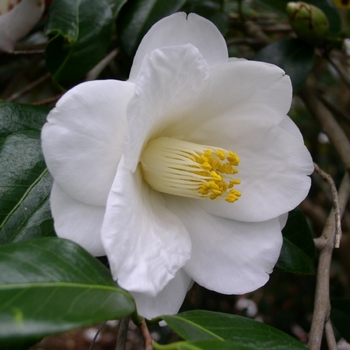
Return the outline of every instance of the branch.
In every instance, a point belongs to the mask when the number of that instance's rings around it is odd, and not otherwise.
[[[45,74],[36,80],[17,92],[11,95],[7,100],[7,102],[12,102],[20,97],[25,94],[29,92],[36,87],[44,82],[48,79],[49,79],[51,75],[50,73],[47,73]]]
[[[153,348],[153,339],[152,339],[147,326],[145,319],[144,318],[140,324],[138,324],[139,329],[140,329],[144,340],[145,350],[152,350]]]
[[[348,172],[350,169],[350,143],[347,136],[343,130],[334,118],[331,112],[322,104],[320,100],[317,96],[313,88],[306,84],[301,90],[299,94],[305,104],[314,117],[317,119],[330,141],[337,151]]]
[[[325,327],[325,333],[329,350],[336,350],[338,349],[332,325],[330,320],[329,318],[326,322]]]
[[[320,251],[319,262],[317,272],[317,281],[315,294],[314,311],[309,338],[308,347],[312,350],[319,350],[320,348],[325,325],[328,320],[330,312],[329,285],[330,267],[335,240],[335,225],[336,227],[334,211],[332,210],[328,217],[321,237],[324,239],[324,244]],[[343,178],[339,191],[339,206],[341,214],[342,215],[350,194],[350,184],[349,175],[346,173]],[[328,325],[326,335],[328,341],[330,338],[330,330]]]
[[[103,328],[106,324],[106,322],[104,322],[99,328],[96,333],[89,348],[89,350],[92,350],[99,335]]]
[[[95,80],[112,60],[116,57],[118,53],[118,49],[114,49],[95,66],[87,73],[85,81]]]
[[[332,192],[333,203],[333,207],[335,223],[335,241],[334,246],[335,248],[339,248],[342,234],[341,223],[341,219],[339,205],[338,195],[336,187],[332,177],[327,173],[322,170],[316,163],[314,163],[315,171],[327,182],[328,182],[331,188]]]
[[[59,94],[55,96],[42,100],[34,102],[31,103],[34,105],[47,105],[53,103],[54,103],[63,96],[64,93],[60,93],[62,94]]]
[[[116,345],[115,350],[125,350],[126,345],[128,328],[130,319],[130,317],[124,317],[126,318],[122,318],[119,322],[119,324],[117,336],[117,341]]]
[[[333,67],[337,72],[339,76],[345,85],[350,89],[350,81],[349,74],[344,68],[344,67],[330,57],[326,57],[326,58],[328,61]]]

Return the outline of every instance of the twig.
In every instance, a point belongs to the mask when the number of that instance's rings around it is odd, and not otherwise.
[[[344,111],[339,109],[339,107],[337,107],[331,102],[327,100],[324,96],[320,94],[319,97],[322,102],[327,108],[334,115],[339,118],[348,123],[350,122],[350,115],[349,115]]]
[[[94,67],[87,73],[85,81],[95,80],[105,68],[117,55],[119,51],[117,50],[119,49],[114,49],[105,57]]]
[[[327,173],[321,169],[320,168],[316,163],[314,163],[315,171],[330,185],[332,193],[333,203],[333,207],[335,222],[335,239],[334,246],[335,248],[339,248],[341,238],[342,234],[341,223],[341,219],[339,205],[338,195],[336,187],[332,177]]]
[[[314,241],[313,239],[316,249],[320,251],[323,249],[327,242],[325,238],[321,236],[321,237],[314,238]]]
[[[22,89],[11,95],[7,100],[7,102],[11,102],[17,99],[21,96],[27,93],[33,89],[37,86],[46,81],[52,75],[49,73],[47,73],[45,74],[39,78]]]
[[[241,37],[242,38],[239,37],[235,38],[229,38],[226,42],[228,46],[237,45],[256,46],[261,46],[266,44],[260,40],[251,38]]]
[[[144,340],[145,350],[152,350],[153,348],[153,339],[152,339],[147,326],[145,319],[143,319],[141,323],[138,325],[141,332]]]
[[[285,24],[277,23],[279,24],[275,24],[266,26],[263,27],[263,31],[266,32],[291,32],[292,30],[291,25],[289,24]]]
[[[336,350],[338,349],[332,325],[330,319],[328,318],[325,325],[325,333],[329,350]]]
[[[320,236],[324,226],[327,219],[327,213],[325,209],[320,205],[313,202],[308,198],[306,198],[300,205],[300,207],[303,212],[312,222],[313,226],[318,233],[319,233],[318,236]]]
[[[104,322],[97,331],[95,335],[89,348],[89,350],[92,350],[93,349],[93,345],[94,346],[98,336],[102,330],[103,328],[106,324],[106,322]]]
[[[45,105],[50,104],[57,101],[63,94],[62,92],[61,94],[39,101],[31,103],[34,105]]]
[[[269,37],[264,33],[260,26],[252,21],[245,21],[245,30],[248,36],[259,40],[263,45],[266,45],[270,43],[271,41]]]
[[[347,170],[350,171],[350,143],[347,136],[343,130],[334,118],[331,112],[326,108],[324,106],[316,95],[313,89],[309,86],[306,83],[303,88],[300,90],[299,94],[303,101],[310,111],[318,121],[332,144],[334,146],[338,153]]]
[[[18,55],[25,55],[40,54],[44,54],[45,50],[43,49],[37,49],[35,50],[16,50],[11,54]]]
[[[129,325],[130,317],[125,317],[120,320],[118,330],[117,337],[117,341],[116,345],[115,350],[125,350],[126,345],[127,335]]]
[[[325,57],[328,61],[333,67],[337,72],[339,76],[345,85],[350,89],[350,80],[348,72],[338,63],[329,57]]]
[[[321,345],[322,338],[326,323],[328,319],[330,312],[329,287],[330,266],[331,262],[333,249],[335,241],[335,219],[334,212],[333,209],[329,215],[321,237],[326,241],[320,252],[317,274],[317,281],[315,293],[314,311],[309,338],[308,347],[312,350],[319,350]],[[347,172],[343,178],[339,191],[339,207],[342,215],[350,194],[350,184],[349,175]],[[326,332],[330,332],[329,327]],[[327,339],[330,338],[328,334]]]

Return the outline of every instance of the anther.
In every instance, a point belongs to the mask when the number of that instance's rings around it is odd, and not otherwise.
[[[233,187],[241,183],[240,179],[232,177],[239,171],[235,168],[239,163],[239,157],[233,151],[210,146],[202,145],[165,137],[150,141],[141,156],[141,167],[145,181],[154,189],[160,192],[187,197],[216,200],[225,200],[230,203],[237,201],[242,194]]]

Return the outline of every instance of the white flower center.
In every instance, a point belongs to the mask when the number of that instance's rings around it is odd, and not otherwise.
[[[196,198],[225,200],[230,203],[232,203],[239,199],[242,194],[233,187],[240,184],[240,180],[232,176],[239,172],[235,167],[239,164],[239,157],[232,151],[205,145],[201,145],[193,143],[165,137],[160,137],[149,142],[141,156],[141,165],[144,178],[152,188],[160,192],[187,197]]]

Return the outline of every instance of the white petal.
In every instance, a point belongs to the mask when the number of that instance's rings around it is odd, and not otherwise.
[[[163,198],[161,194],[151,189],[143,180],[140,169],[133,173],[124,167],[123,157],[122,159],[108,199],[105,218],[102,230],[102,239],[110,264],[113,276],[121,287],[131,292],[145,293],[150,296],[156,296],[169,282],[190,257],[191,243],[187,232],[180,220],[165,207]]]
[[[242,221],[264,221],[274,218],[295,208],[308,194],[311,182],[309,176],[313,171],[313,163],[309,152],[300,139],[295,137],[277,125],[268,123],[264,120],[252,119],[231,120],[227,118],[216,118],[218,119],[207,123],[200,127],[190,138],[191,142],[205,143],[233,150],[240,158],[240,163],[236,177],[241,180],[241,184],[235,187],[242,193],[238,201],[229,204],[223,201],[210,201],[200,200],[199,204],[209,212],[216,215]]]
[[[287,213],[280,215],[279,218],[281,230],[285,227],[286,224],[288,219],[289,213]]]
[[[213,23],[202,17],[192,13],[187,16],[184,12],[176,13],[159,21],[150,29],[141,42],[135,56],[130,74],[130,81],[135,82],[140,71],[143,59],[155,49],[172,46],[191,44],[197,48],[210,66],[220,63],[227,62],[228,58],[228,53],[226,43],[222,35]]]
[[[193,110],[194,104],[197,104],[195,98],[202,95],[200,94],[206,86],[205,82],[209,75],[210,68],[205,61],[197,49],[191,45],[184,46],[165,48],[153,51],[150,55],[145,58],[142,67],[141,72],[136,83],[135,94],[128,107],[128,131],[125,148],[125,161],[128,168],[135,170],[139,161],[139,156],[142,149],[150,137],[154,138],[163,133],[164,128],[171,129],[171,125],[175,123],[181,124],[181,118],[186,118],[188,115],[188,110]]]
[[[24,37],[40,19],[43,13],[45,6],[44,0],[22,0],[19,4],[14,7],[11,11],[4,14],[0,16],[0,50],[12,52],[18,40]]]
[[[299,129],[289,116],[284,117],[282,120],[279,124],[280,127],[291,134],[292,135],[297,138],[301,141],[303,142],[303,137]]]
[[[50,113],[48,117],[48,122],[44,125],[42,133],[42,146],[47,165],[56,182],[68,193],[74,198],[87,204],[96,205],[105,205],[109,191],[114,179],[117,167],[123,151],[123,147],[126,130],[126,107],[133,94],[134,85],[131,83],[112,80],[94,81],[81,84],[66,93],[58,102],[56,106]]]
[[[105,207],[87,205],[74,199],[67,194],[54,182],[53,188],[51,194],[50,201],[52,214],[54,219],[54,225],[57,236],[71,240],[79,244],[94,256],[101,256],[105,254],[101,239],[101,229],[105,211]]]
[[[191,237],[192,243],[192,251],[190,260],[186,263],[184,270],[192,277],[194,281],[206,288],[225,294],[240,294],[252,291],[260,287],[266,283],[273,268],[279,257],[282,244],[282,235],[278,218],[264,222],[254,223],[246,223],[217,217],[207,213],[197,205],[183,198],[172,196],[166,196],[166,201],[169,209],[176,213],[186,227]]]
[[[153,297],[139,293],[131,293],[135,300],[138,314],[148,319],[164,315],[176,314],[179,310],[183,302],[188,291],[192,284],[192,280],[183,269],[180,269],[175,276],[157,296]]]
[[[292,98],[292,86],[289,77],[278,67],[274,65],[265,63],[245,60],[234,60],[234,61],[214,67],[211,77],[211,88],[207,96],[205,96],[199,107],[198,121],[225,115],[230,115],[230,117],[250,118],[254,117],[261,118],[266,118],[273,123],[279,123],[289,110]]]
[[[178,138],[183,138],[190,141],[187,136],[195,131],[208,121],[216,122],[217,118],[224,117],[232,122],[237,119],[249,120],[250,119],[265,120],[270,123],[278,124],[285,118],[291,104],[292,94],[292,86],[289,77],[278,67],[274,65],[261,62],[242,60],[235,60],[213,67],[210,78],[202,82],[203,88],[196,95],[192,92],[188,92],[192,98],[191,103],[183,113],[182,118],[178,118],[178,122],[171,125],[163,132],[166,136]],[[226,129],[229,125],[220,125]]]

